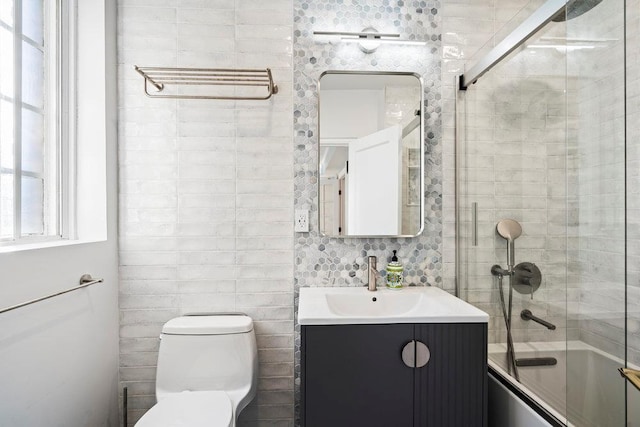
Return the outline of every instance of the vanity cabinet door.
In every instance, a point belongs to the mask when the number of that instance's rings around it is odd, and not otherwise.
[[[415,369],[406,366],[402,359],[402,349],[414,337],[414,324],[395,324],[390,325],[330,325],[302,326],[301,346],[302,398],[302,422],[305,427],[354,427],[358,426],[377,427],[413,427]]]
[[[418,376],[415,386],[416,408],[415,425],[421,427],[487,427],[487,323],[463,323],[461,324],[416,324],[416,340],[426,344],[431,355],[426,365],[416,369]]]

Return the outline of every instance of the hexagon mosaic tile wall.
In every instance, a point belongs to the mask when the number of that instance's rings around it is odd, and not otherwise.
[[[294,0],[294,128],[295,208],[310,210],[310,233],[296,233],[295,244],[295,308],[297,313],[299,287],[318,286],[363,286],[366,282],[366,256],[373,255],[378,256],[378,267],[382,270],[391,259],[392,250],[396,250],[405,267],[405,284],[442,285],[442,209],[441,76],[440,50],[441,44],[440,1],[366,0]],[[414,238],[333,238],[321,236],[318,231],[318,159],[317,82],[322,72],[328,70],[401,71],[416,72],[422,76],[424,86],[425,164],[424,187],[425,213],[423,234]],[[366,54],[355,44],[340,43],[332,44],[313,36],[313,31],[360,31],[370,26],[380,32],[399,33],[402,39],[425,41],[427,46],[384,44],[374,53]],[[296,319],[295,365],[296,409],[296,425],[299,425],[300,359],[300,329]]]

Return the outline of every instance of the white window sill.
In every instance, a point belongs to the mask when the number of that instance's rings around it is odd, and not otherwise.
[[[102,242],[106,240],[73,240],[61,239],[61,240],[37,242],[31,243],[7,245],[5,246],[0,246],[0,254],[5,253],[10,253],[43,249],[72,246],[86,244]]]

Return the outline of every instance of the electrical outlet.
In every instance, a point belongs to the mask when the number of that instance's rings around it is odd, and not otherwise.
[[[295,232],[309,232],[309,210],[295,210],[294,221],[295,222],[294,227]]]

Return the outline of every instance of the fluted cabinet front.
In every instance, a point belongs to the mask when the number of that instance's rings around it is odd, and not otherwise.
[[[301,359],[301,418],[303,427],[329,426],[406,427],[487,427],[487,325],[483,323],[446,324],[329,325],[314,325],[302,326]]]

